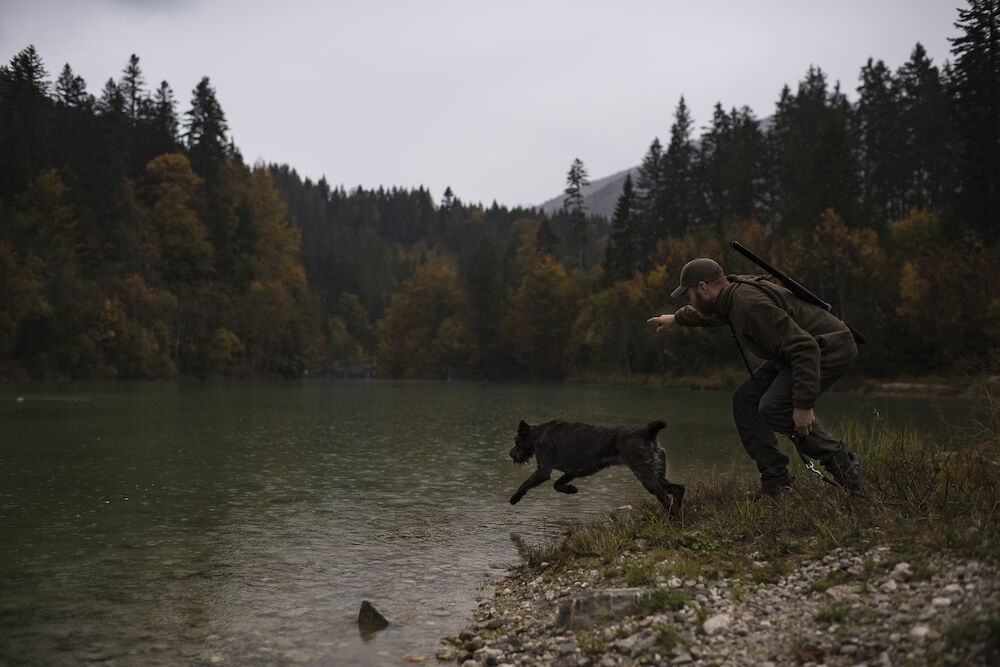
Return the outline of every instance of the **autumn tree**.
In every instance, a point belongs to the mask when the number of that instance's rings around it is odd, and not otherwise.
[[[394,296],[383,317],[376,326],[378,345],[378,371],[380,376],[442,379],[454,371],[463,372],[475,366],[476,359],[475,335],[469,323],[466,296],[462,291],[455,271],[446,266],[425,264],[414,273]]]
[[[532,377],[553,379],[562,377],[570,370],[572,327],[576,318],[578,295],[574,284],[568,277],[564,267],[548,255],[531,267],[517,291],[504,318],[501,346],[509,357],[521,365]]]

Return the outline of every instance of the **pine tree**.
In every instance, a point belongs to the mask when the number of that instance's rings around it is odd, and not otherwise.
[[[612,220],[612,230],[606,248],[604,266],[607,284],[612,284],[617,281],[629,278],[633,272],[641,270],[643,262],[639,254],[641,245],[641,229],[635,207],[636,203],[636,196],[630,172],[625,177],[622,192],[617,201]]]
[[[166,81],[162,81],[154,96],[150,120],[152,127],[151,135],[152,141],[151,152],[155,155],[176,151],[178,147],[178,128],[179,124],[176,112],[176,102],[172,89]]]
[[[825,72],[815,67],[810,67],[804,80],[800,84],[794,96],[786,85],[782,91],[769,137],[772,153],[776,222],[784,229],[801,229],[811,227],[826,208],[833,208],[850,227],[857,224],[856,205],[859,195],[856,159],[849,123],[851,111],[850,105],[837,86],[828,92]]]
[[[57,102],[67,108],[87,108],[93,104],[93,98],[87,94],[85,80],[80,76],[75,75],[70,65],[66,63],[57,80],[55,89]]]
[[[757,121],[748,107],[726,113],[718,103],[714,109],[712,125],[702,137],[697,165],[697,181],[700,194],[698,216],[704,223],[713,225],[719,238],[723,237],[727,225],[762,215],[764,207],[765,140]]]
[[[861,84],[858,88],[859,97],[856,107],[855,121],[860,142],[863,191],[862,196],[863,219],[868,226],[881,227],[891,220],[899,219],[906,209],[904,176],[906,136],[899,113],[900,103],[900,92],[891,72],[882,60],[875,62],[870,58],[861,71]]]
[[[636,253],[642,263],[642,270],[648,269],[647,260],[655,250],[658,239],[664,234],[664,224],[657,204],[662,198],[661,174],[663,161],[662,148],[658,138],[654,138],[638,170],[635,186],[634,206],[638,233]]]
[[[897,70],[896,79],[900,109],[898,115],[904,130],[903,169],[902,174],[905,203],[899,219],[913,207],[941,210],[948,202],[948,196],[954,185],[953,162],[953,148],[955,133],[951,104],[943,77],[919,42],[914,48],[908,61]]]
[[[563,206],[571,221],[571,230],[568,240],[571,253],[577,257],[578,268],[584,268],[584,254],[586,243],[586,228],[587,222],[583,191],[584,187],[590,185],[590,183],[586,169],[582,161],[576,157],[567,175],[564,201]]]
[[[227,152],[227,136],[228,126],[221,107],[217,101],[215,91],[211,86],[208,77],[204,77],[192,92],[191,109],[186,114],[184,138],[192,166],[198,174],[212,181],[217,177],[218,167],[225,160]]]
[[[101,95],[96,104],[97,111],[104,116],[121,116],[125,114],[126,104],[125,98],[120,88],[113,79],[109,78],[103,87]]]
[[[671,139],[661,165],[661,199],[655,205],[666,224],[664,232],[669,236],[679,237],[692,230],[696,224],[697,186],[695,179],[695,150],[691,135],[693,122],[682,95],[675,111],[675,119],[671,129]]]
[[[959,19],[955,25],[965,33],[951,40],[954,65],[952,85],[961,144],[961,195],[958,201],[958,207],[968,222],[977,228],[989,243],[1000,241],[1000,136],[1000,0],[969,0],[968,8],[959,10]]]
[[[145,83],[139,63],[138,55],[132,54],[127,65],[123,70],[123,76],[118,87],[124,100],[126,114],[134,127],[138,122],[141,108],[142,88]]]
[[[40,169],[49,166],[51,161],[51,118],[52,104],[48,96],[49,83],[43,61],[34,46],[30,45],[13,57],[9,66],[0,67],[0,157],[0,199],[10,195],[20,196]]]

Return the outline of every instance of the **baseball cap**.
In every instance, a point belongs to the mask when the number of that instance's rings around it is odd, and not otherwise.
[[[715,261],[709,258],[700,258],[689,261],[682,269],[680,276],[680,285],[671,293],[671,297],[675,298],[682,295],[687,289],[701,282],[709,283],[724,277],[724,272],[721,266]]]

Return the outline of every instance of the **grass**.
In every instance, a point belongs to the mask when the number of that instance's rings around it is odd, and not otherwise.
[[[848,583],[854,579],[854,576],[847,572],[842,571],[834,571],[829,573],[820,579],[815,581],[810,584],[810,590],[817,592],[825,591],[835,586]]]
[[[677,630],[676,626],[668,625],[659,630],[658,635],[658,639],[661,647],[666,654],[679,646],[685,650],[690,650],[691,646],[690,640]]]
[[[655,588],[648,599],[641,601],[640,608],[646,615],[662,611],[676,611],[690,604],[690,599],[684,591],[661,588]]]
[[[833,603],[822,608],[815,614],[815,620],[826,623],[842,623],[852,616],[853,606],[850,602],[842,601]]]
[[[890,430],[880,423],[843,425],[837,431],[864,458],[867,498],[855,498],[808,475],[799,474],[799,483],[789,492],[776,498],[757,495],[757,481],[751,478],[715,478],[689,483],[683,519],[671,521],[654,499],[645,497],[633,503],[634,509],[614,512],[603,520],[576,526],[559,542],[519,550],[528,569],[546,561],[558,569],[585,559],[611,567],[624,551],[663,556],[658,563],[637,562],[615,575],[629,585],[648,585],[658,576],[690,578],[724,575],[744,579],[748,585],[781,580],[798,556],[821,557],[834,548],[889,544],[898,559],[912,562],[916,579],[933,576],[920,557],[945,548],[967,556],[995,561],[1000,559],[1000,401],[995,401],[986,385],[983,416],[940,437],[930,438],[912,429]],[[764,568],[747,569],[746,562],[768,561]],[[832,586],[842,582],[830,577],[819,586]]]

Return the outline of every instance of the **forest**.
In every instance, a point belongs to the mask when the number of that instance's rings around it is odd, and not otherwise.
[[[817,66],[779,92],[773,113],[760,119],[750,108],[717,108],[699,132],[681,96],[665,139],[653,138],[635,179],[627,179],[611,220],[588,214],[581,190],[590,176],[578,158],[567,167],[564,209],[556,213],[462,201],[449,187],[439,198],[425,189],[347,188],[301,178],[292,165],[244,163],[208,76],[196,84],[183,114],[168,82],[148,88],[137,54],[94,95],[67,62],[53,81],[40,54],[29,44],[0,69],[0,380],[323,376],[355,364],[383,378],[548,380],[658,376],[669,382],[741,367],[727,332],[681,329],[659,337],[645,320],[681,306],[669,297],[684,261],[699,256],[716,257],[730,273],[761,273],[726,245],[736,238],[823,297],[868,338],[858,362],[859,372],[878,377],[954,374],[1000,351],[1000,0],[971,0],[956,13],[950,61],[936,65],[919,43],[895,72],[873,57],[860,67],[854,101]]]

